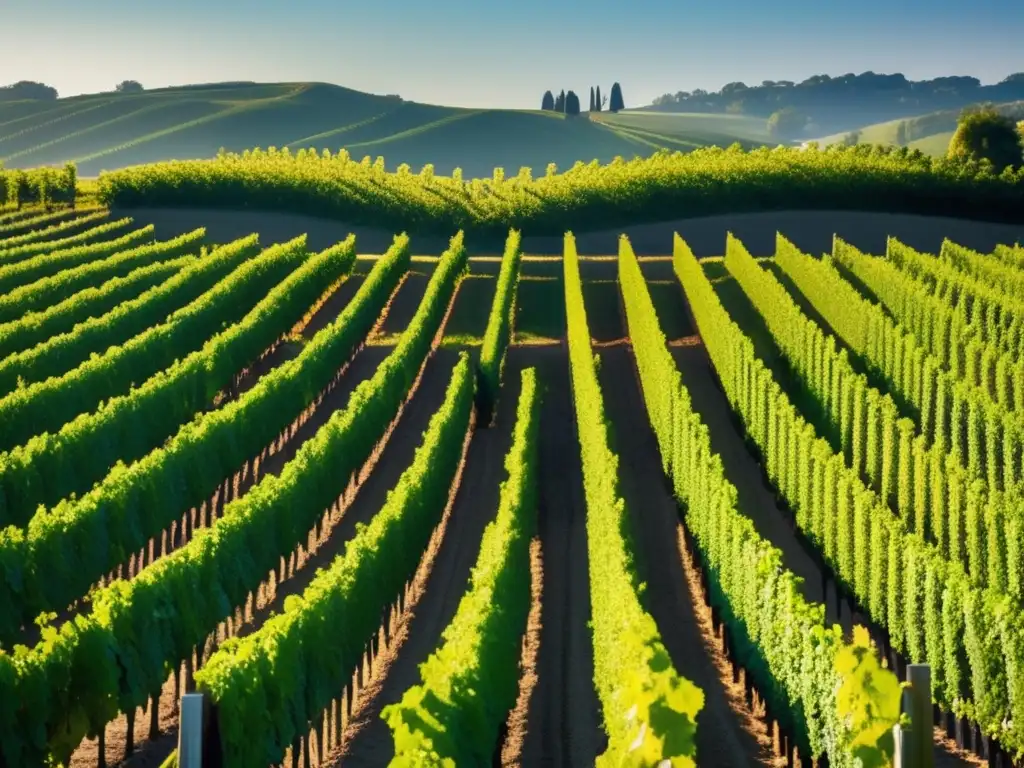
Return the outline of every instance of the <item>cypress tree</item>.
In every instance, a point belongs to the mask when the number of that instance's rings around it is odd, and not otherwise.
[[[591,112],[595,111],[595,93],[594,88],[592,85],[590,89],[590,94],[589,111]]]
[[[571,90],[566,94],[564,111],[566,115],[580,115],[580,102],[578,96]]]
[[[624,102],[620,84],[617,82],[613,84],[609,100],[609,111],[614,113],[624,109]]]
[[[565,113],[565,107],[566,95],[564,90],[562,90],[555,100],[555,104],[554,108],[556,112]]]
[[[541,110],[548,111],[553,111],[555,108],[555,100],[552,92],[549,90],[544,93],[542,100]]]
[[[600,86],[597,86],[595,93],[595,103],[596,111],[601,112],[603,108],[603,104],[601,95]]]

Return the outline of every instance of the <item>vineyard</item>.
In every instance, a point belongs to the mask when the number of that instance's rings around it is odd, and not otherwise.
[[[455,181],[389,176],[380,220],[453,223],[442,253],[419,254],[415,237],[397,233],[384,253],[364,254],[355,235],[318,250],[303,236],[267,243],[256,233],[221,243],[203,227],[175,236],[99,205],[53,209],[74,169],[41,177],[30,205],[0,209],[0,768],[176,765],[182,694],[201,693],[206,704],[204,766],[584,766],[893,765],[901,732],[924,740],[936,766],[1019,765],[1024,756],[1024,248],[1008,242],[985,254],[948,240],[930,254],[890,237],[884,253],[868,254],[838,235],[828,255],[805,253],[782,232],[766,258],[729,233],[721,256],[700,259],[677,233],[660,256],[638,256],[624,234],[616,254],[582,253],[567,232],[560,257],[533,255],[522,244],[529,229],[504,228],[502,248],[471,256],[472,227],[534,223],[549,232],[559,211],[591,221],[639,177],[672,179],[672,157],[614,165],[584,190],[571,175],[471,183],[473,199],[452,191]],[[320,213],[351,214],[361,199],[322,196],[340,164],[352,163],[351,189],[374,183],[376,168],[341,158],[271,153],[116,172],[99,182],[104,201],[195,202],[201,208],[248,193],[267,208],[287,181]],[[1011,178],[947,176],[940,165],[881,154],[848,171],[860,196],[888,174],[911,192],[936,181],[1010,209],[1021,193]],[[827,186],[854,153],[765,154],[751,160],[765,175],[808,174]],[[929,665],[933,707],[907,712],[902,684],[912,663]],[[700,161],[709,180],[732,172],[729,152],[711,152]]]

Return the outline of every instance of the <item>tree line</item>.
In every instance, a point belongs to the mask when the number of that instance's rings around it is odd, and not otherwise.
[[[541,110],[559,112],[568,115],[578,115],[581,111],[580,99],[575,92],[571,90],[567,91],[563,90],[556,96],[549,90],[544,93],[542,99]],[[589,112],[601,112],[606,108],[611,112],[617,112],[625,108],[620,84],[617,82],[612,85],[610,95],[602,96],[600,86],[590,88]]]

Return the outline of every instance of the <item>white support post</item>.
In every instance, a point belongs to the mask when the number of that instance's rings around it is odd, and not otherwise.
[[[178,768],[203,768],[204,736],[205,717],[204,696],[200,693],[187,693],[182,696],[180,707],[180,721],[178,751]]]

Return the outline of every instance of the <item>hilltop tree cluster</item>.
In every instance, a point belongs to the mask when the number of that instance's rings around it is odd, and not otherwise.
[[[578,115],[581,110],[579,98],[572,89],[567,92],[563,90],[556,96],[549,90],[544,93],[541,107],[542,111],[550,111],[561,112],[567,115]],[[601,112],[606,106],[610,112],[617,112],[625,108],[620,84],[616,82],[612,87],[610,95],[602,96],[600,86],[590,88],[589,112]]]
[[[20,81],[11,85],[0,87],[0,101],[36,100],[50,101],[58,99],[58,93],[56,89],[43,83],[31,81]]]
[[[983,86],[978,78],[966,76],[951,76],[919,81],[908,80],[903,74],[880,74],[868,71],[860,74],[849,73],[838,77],[816,75],[801,82],[764,80],[760,85],[748,85],[739,81],[728,83],[717,92],[700,89],[665,94],[655,99],[652,105],[662,111],[679,112],[740,114],[764,118],[786,109],[803,113],[819,134],[848,130],[855,126],[904,118],[910,115],[950,110],[955,124],[956,112],[971,104],[983,102],[1005,103],[1024,99],[1024,73],[1014,73],[996,84]]]

